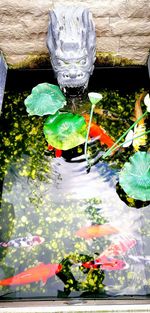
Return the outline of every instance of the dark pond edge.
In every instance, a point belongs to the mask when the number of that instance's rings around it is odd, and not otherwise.
[[[132,90],[140,88],[150,89],[150,83],[148,70],[148,66],[144,65],[139,66],[125,66],[121,67],[117,66],[112,67],[106,66],[96,66],[93,73],[90,78],[89,85],[89,89],[94,91],[95,89],[100,88],[98,89],[104,88],[117,89]],[[8,72],[6,84],[6,89],[24,90],[29,88],[30,89],[37,85],[39,83],[46,82],[54,84],[57,84],[57,81],[55,77],[54,72],[52,68],[48,69],[9,69]]]

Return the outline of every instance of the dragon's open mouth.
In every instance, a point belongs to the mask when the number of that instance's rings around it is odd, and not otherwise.
[[[76,87],[62,87],[62,89],[64,93],[67,97],[73,97],[71,98],[76,97],[82,95],[84,92],[86,87],[84,86],[80,86]]]

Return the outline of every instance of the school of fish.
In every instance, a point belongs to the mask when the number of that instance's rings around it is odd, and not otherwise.
[[[127,252],[135,246],[137,242],[135,238],[126,238],[126,236],[121,237],[121,236],[120,230],[116,228],[110,224],[106,223],[101,225],[95,224],[96,225],[85,226],[76,231],[76,236],[82,238],[86,240],[98,238],[104,236],[109,236],[117,234],[120,235],[117,240],[116,238],[114,243],[113,241],[99,256],[99,257],[94,260],[87,262],[86,262],[81,265],[87,268],[99,268],[105,270],[119,270],[128,268],[128,264],[123,260],[113,258],[117,256],[122,257]]]
[[[111,243],[95,260],[84,262],[80,265],[88,269],[97,269],[109,271],[124,270],[128,268],[128,264],[123,260],[115,257],[120,257],[120,258],[136,245],[137,242],[135,238],[121,238]],[[0,286],[8,286],[23,285],[32,283],[37,282],[42,282],[43,285],[46,284],[47,280],[53,276],[58,274],[64,267],[60,264],[50,264],[41,263],[13,276],[0,280]],[[97,238],[104,236],[109,236],[119,234],[120,230],[110,224],[106,223],[102,225],[94,224],[96,225],[85,226],[77,230],[75,235],[86,240]],[[37,235],[28,234],[26,237],[22,237],[5,242],[0,242],[0,247],[5,248],[13,247],[16,248],[24,248],[33,247],[38,245],[44,243],[45,239]],[[90,130],[89,134],[90,138],[99,138],[101,145],[105,144],[110,148],[114,143],[113,139],[109,136],[103,128],[92,121]],[[141,99],[140,97],[135,106],[135,118],[137,119],[142,113],[140,103]],[[143,261],[145,257],[129,255],[129,258],[137,262]],[[62,153],[62,150],[55,149],[55,157],[61,157]],[[87,114],[83,114],[88,127],[90,116]],[[144,130],[144,120],[140,120],[138,127],[142,127]],[[50,151],[54,149],[51,145],[48,145],[48,150]],[[148,257],[146,261],[150,262],[150,257]]]

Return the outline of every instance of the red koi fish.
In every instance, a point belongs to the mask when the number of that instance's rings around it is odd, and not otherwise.
[[[48,264],[40,263],[40,264],[32,268],[27,269],[27,270],[16,275],[2,280],[0,280],[0,284],[1,286],[20,285],[29,284],[35,282],[42,281],[42,282],[44,285],[47,281],[47,279],[53,276],[63,269],[61,264]]]
[[[101,225],[95,224],[97,225],[86,226],[81,228],[76,232],[76,236],[86,239],[89,239],[101,237],[106,235],[110,235],[119,233],[119,230],[109,224],[105,224]]]
[[[55,149],[55,157],[61,157],[62,155],[62,150],[56,149],[54,147],[48,144],[48,148],[46,148],[50,151],[54,150]]]
[[[115,142],[113,140],[106,132],[102,127],[98,125],[94,122],[92,122],[91,125],[89,135],[91,137],[95,137],[93,138],[99,137],[100,142],[101,144],[105,144],[109,147],[111,147]],[[90,118],[91,117],[87,114],[83,114],[83,116],[87,124],[88,125]]]
[[[103,270],[107,270],[110,271],[115,270],[119,270],[126,269],[128,267],[127,263],[122,260],[112,258],[108,258],[104,256],[102,256],[95,260],[84,263],[82,263],[82,266],[86,268],[93,269],[101,268],[99,269]]]
[[[124,240],[117,241],[119,242],[115,244],[115,243],[110,245],[106,250],[104,250],[100,256],[100,257],[104,256],[108,257],[113,256],[124,255],[125,253],[136,245],[136,240],[133,238]]]

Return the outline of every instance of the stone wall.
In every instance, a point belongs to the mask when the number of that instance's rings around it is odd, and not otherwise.
[[[68,0],[64,1],[56,0],[55,4],[81,5],[89,8],[93,14],[93,18],[96,26],[97,44],[97,59],[99,63],[126,64],[146,64],[150,47],[150,0],[88,0],[72,1]],[[48,60],[48,51],[46,45],[46,36],[49,18],[48,11],[53,7],[53,3],[48,0],[0,0],[0,48],[3,52],[9,65],[15,67],[20,67],[24,66],[31,67],[35,67]]]

